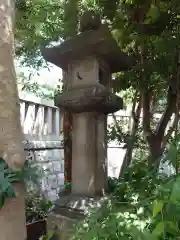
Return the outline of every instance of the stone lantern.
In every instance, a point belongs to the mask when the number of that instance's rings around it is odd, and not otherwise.
[[[50,48],[45,48],[42,52],[43,57],[48,61],[63,69],[66,74],[66,81],[67,89],[60,95],[56,97],[55,104],[59,107],[71,111],[73,115],[72,140],[72,190],[70,195],[66,196],[61,196],[57,202],[54,212],[58,213],[62,222],[63,216],[70,219],[77,215],[77,211],[71,212],[75,209],[82,213],[89,204],[96,201],[104,195],[107,189],[107,149],[106,138],[107,114],[115,112],[123,108],[123,100],[119,97],[112,93],[112,73],[128,70],[132,67],[132,59],[120,50],[116,42],[113,38],[106,24],[101,24],[99,16],[92,12],[86,12],[82,17],[80,25],[81,33],[71,39],[66,40],[58,46]],[[62,225],[56,219],[55,221],[57,226]]]

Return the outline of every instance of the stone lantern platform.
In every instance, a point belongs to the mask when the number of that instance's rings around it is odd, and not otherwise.
[[[99,205],[106,199],[107,183],[107,143],[106,139],[107,123],[107,114],[115,112],[123,108],[123,99],[112,93],[112,73],[123,71],[131,69],[133,63],[132,59],[120,50],[116,42],[113,38],[106,24],[102,24],[98,15],[92,12],[86,12],[83,16],[80,24],[82,32],[75,37],[67,40],[58,46],[43,49],[42,54],[46,60],[62,68],[66,74],[66,83],[67,87],[66,91],[56,97],[55,102],[57,106],[66,110],[71,111],[73,116],[72,137],[72,189],[70,194],[61,195],[55,206],[54,211],[50,214],[48,219],[49,229],[57,229],[58,235],[58,239],[67,239],[67,235],[69,226],[78,219],[82,219],[86,211],[90,206]]]
[[[118,111],[118,110],[122,108],[123,104],[123,100],[119,97],[112,93],[108,88],[101,84],[97,83],[93,84],[89,84],[89,85],[84,84],[80,85],[77,87],[69,87],[68,91],[67,91],[56,97],[55,101],[57,106],[64,108],[74,113],[91,112],[95,112],[95,111],[103,114],[107,114]]]

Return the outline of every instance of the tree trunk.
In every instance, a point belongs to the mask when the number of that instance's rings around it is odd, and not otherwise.
[[[72,127],[72,116],[71,112],[64,111],[63,123],[64,141],[64,182],[66,183],[70,183],[72,178],[72,139],[71,135]],[[78,0],[66,0],[65,3],[64,9],[64,13],[65,19],[64,18],[65,24],[65,39],[75,36],[77,32],[77,8]],[[67,86],[66,85],[66,73],[64,72],[63,74],[65,90],[66,90]]]
[[[132,155],[134,147],[136,136],[136,134],[138,129],[140,117],[141,109],[141,101],[139,100],[137,108],[135,109],[137,102],[137,97],[135,94],[134,102],[132,108],[132,117],[133,121],[131,131],[130,141],[127,146],[127,150],[125,156],[123,160],[122,166],[120,170],[119,177],[122,176],[125,170],[132,162]]]
[[[72,139],[71,135],[72,127],[72,114],[70,112],[64,111],[63,122],[64,141],[64,182],[67,183],[71,183],[72,175]]]
[[[151,119],[150,106],[150,94],[146,91],[142,93],[143,118],[143,131],[149,147],[149,150],[150,154],[148,160],[148,164],[150,168],[154,167],[158,168],[160,163],[160,159],[166,146],[168,140],[171,135],[173,130],[174,130],[174,123],[173,123],[171,128],[170,129],[167,134],[164,133],[173,113],[175,112],[176,108],[176,103],[177,95],[172,91],[171,87],[169,87],[167,97],[167,106],[154,131],[152,131],[150,124]],[[175,117],[174,122],[178,118]]]
[[[158,168],[160,163],[160,159],[163,153],[162,142],[158,137],[154,136],[153,136],[151,140],[148,140],[149,149],[150,155],[149,153],[148,164],[149,168]]]
[[[19,100],[16,82],[16,78],[14,65],[13,60],[13,24],[14,10],[13,1],[9,0],[0,0],[0,125],[1,129],[0,134],[0,157],[3,157],[9,166],[14,169],[20,169],[23,165],[25,161],[25,157],[22,142],[22,134],[20,122],[20,113]],[[6,201],[4,207],[0,211],[0,240],[26,240],[26,229],[25,212],[23,192],[23,188],[21,184],[15,184],[15,189],[17,197]]]

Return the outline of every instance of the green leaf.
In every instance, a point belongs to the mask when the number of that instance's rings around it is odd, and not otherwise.
[[[175,181],[173,185],[171,194],[170,199],[170,201],[175,202],[173,203],[180,201],[180,176],[178,176]]]
[[[10,185],[9,188],[7,188],[5,193],[7,198],[15,198],[16,196],[14,189],[12,185]]]
[[[0,160],[0,173],[3,173],[4,171],[5,163],[3,159],[1,157]]]
[[[39,240],[46,240],[46,237],[45,236],[41,236]]]
[[[175,232],[179,232],[178,223],[177,226],[174,222],[170,221],[168,222],[167,223],[170,229],[174,230]]]
[[[25,164],[24,168],[21,170],[14,170],[8,167],[8,166],[5,161],[1,158],[0,159],[0,208],[2,208],[6,199],[13,198],[17,197],[16,196],[13,185],[13,183],[26,180],[34,180],[34,184],[35,183],[35,179],[32,179],[32,175],[34,175],[33,177],[37,179],[39,177],[37,171],[33,171],[37,169],[36,168],[32,168],[27,164]]]
[[[144,238],[142,239],[149,240],[158,240],[158,236],[154,234],[147,232],[144,233]]]
[[[155,200],[153,203],[153,217],[154,217],[160,212],[161,212],[164,205],[164,202],[161,200]]]
[[[46,236],[39,237],[41,238],[38,240],[51,240],[55,233],[51,231],[49,232],[48,233]]]
[[[147,15],[147,17],[145,21],[143,22],[146,24],[152,22],[150,23],[156,22],[157,18],[160,16],[160,12],[158,7],[153,4],[151,4],[151,6]]]
[[[0,194],[0,210],[3,206],[5,201],[5,197],[4,194]]]
[[[48,240],[49,240],[54,236],[54,232],[48,232],[47,239]]]
[[[2,193],[6,192],[6,191],[10,186],[10,184],[6,178],[0,178],[0,192]]]
[[[22,172],[20,171],[17,171],[9,173],[8,177],[7,175],[9,181],[12,183],[18,182],[23,180]]]
[[[176,145],[174,144],[175,143],[171,144],[167,154],[167,158],[170,163],[171,164],[172,164],[175,169],[176,167],[177,157],[178,153]]]
[[[153,234],[158,235],[158,236],[162,234],[164,232],[165,228],[165,222],[162,221],[158,223],[156,227],[153,231]]]

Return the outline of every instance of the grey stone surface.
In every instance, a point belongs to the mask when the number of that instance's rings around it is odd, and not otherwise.
[[[63,149],[63,145],[62,141],[55,141],[51,140],[47,141],[41,140],[43,141],[34,141],[26,140],[24,141],[23,142],[25,151],[26,150],[36,150],[51,149]]]
[[[92,198],[88,197],[71,195],[67,195],[65,196],[61,196],[57,202],[53,212],[50,213],[47,220],[48,230],[50,231],[54,231],[56,232],[57,240],[66,240],[71,239],[70,237],[72,233],[72,225],[76,223],[77,223],[78,220],[83,220],[83,219],[86,214],[88,209],[94,207],[101,206],[108,198],[107,196],[101,197],[96,197]]]
[[[61,196],[56,202],[54,210],[55,213],[60,213],[61,210],[59,209],[64,209],[62,208],[78,211],[84,214],[86,213],[89,208],[96,207],[100,206],[104,201],[108,199],[108,197],[106,196],[97,196],[93,197],[81,196],[71,194],[69,195]]]
[[[62,146],[61,145],[61,141],[60,140],[58,144],[57,140],[55,145],[52,140],[52,144],[46,141],[41,141],[41,143],[33,141],[34,142],[28,141],[28,143],[26,142],[25,148],[26,156],[26,160],[30,162],[33,165],[37,166],[41,171],[41,179],[40,188],[46,198],[52,201],[56,201],[58,198],[59,191],[63,188],[64,184],[64,164],[63,149],[58,147]],[[49,148],[49,146],[53,147],[54,145],[54,148]]]
[[[111,93],[111,91],[103,85],[98,83],[93,85],[91,84],[87,85],[87,84],[75,86],[74,88],[69,88],[68,91],[64,92],[58,96],[56,100],[55,101],[57,106],[61,108],[61,107],[68,110],[76,113],[87,112],[91,112],[95,111],[107,114],[114,112],[115,112],[121,109],[123,105],[123,101],[122,98]]]
[[[70,61],[77,60],[77,55],[79,60],[88,56],[94,55],[98,58],[102,58],[106,60],[110,67],[112,73],[126,70],[131,69],[134,63],[134,58],[130,57],[123,52],[121,52],[119,47],[116,42],[113,38],[106,24],[102,24],[100,28],[94,31],[87,31],[82,33],[71,39],[71,38],[57,46],[50,48],[44,48],[41,50],[42,54],[46,61],[48,61],[60,67],[64,70],[67,70],[67,67]]]
[[[53,161],[53,166],[55,174],[56,173],[58,173],[62,171],[62,167],[60,163],[59,165],[59,161]]]

